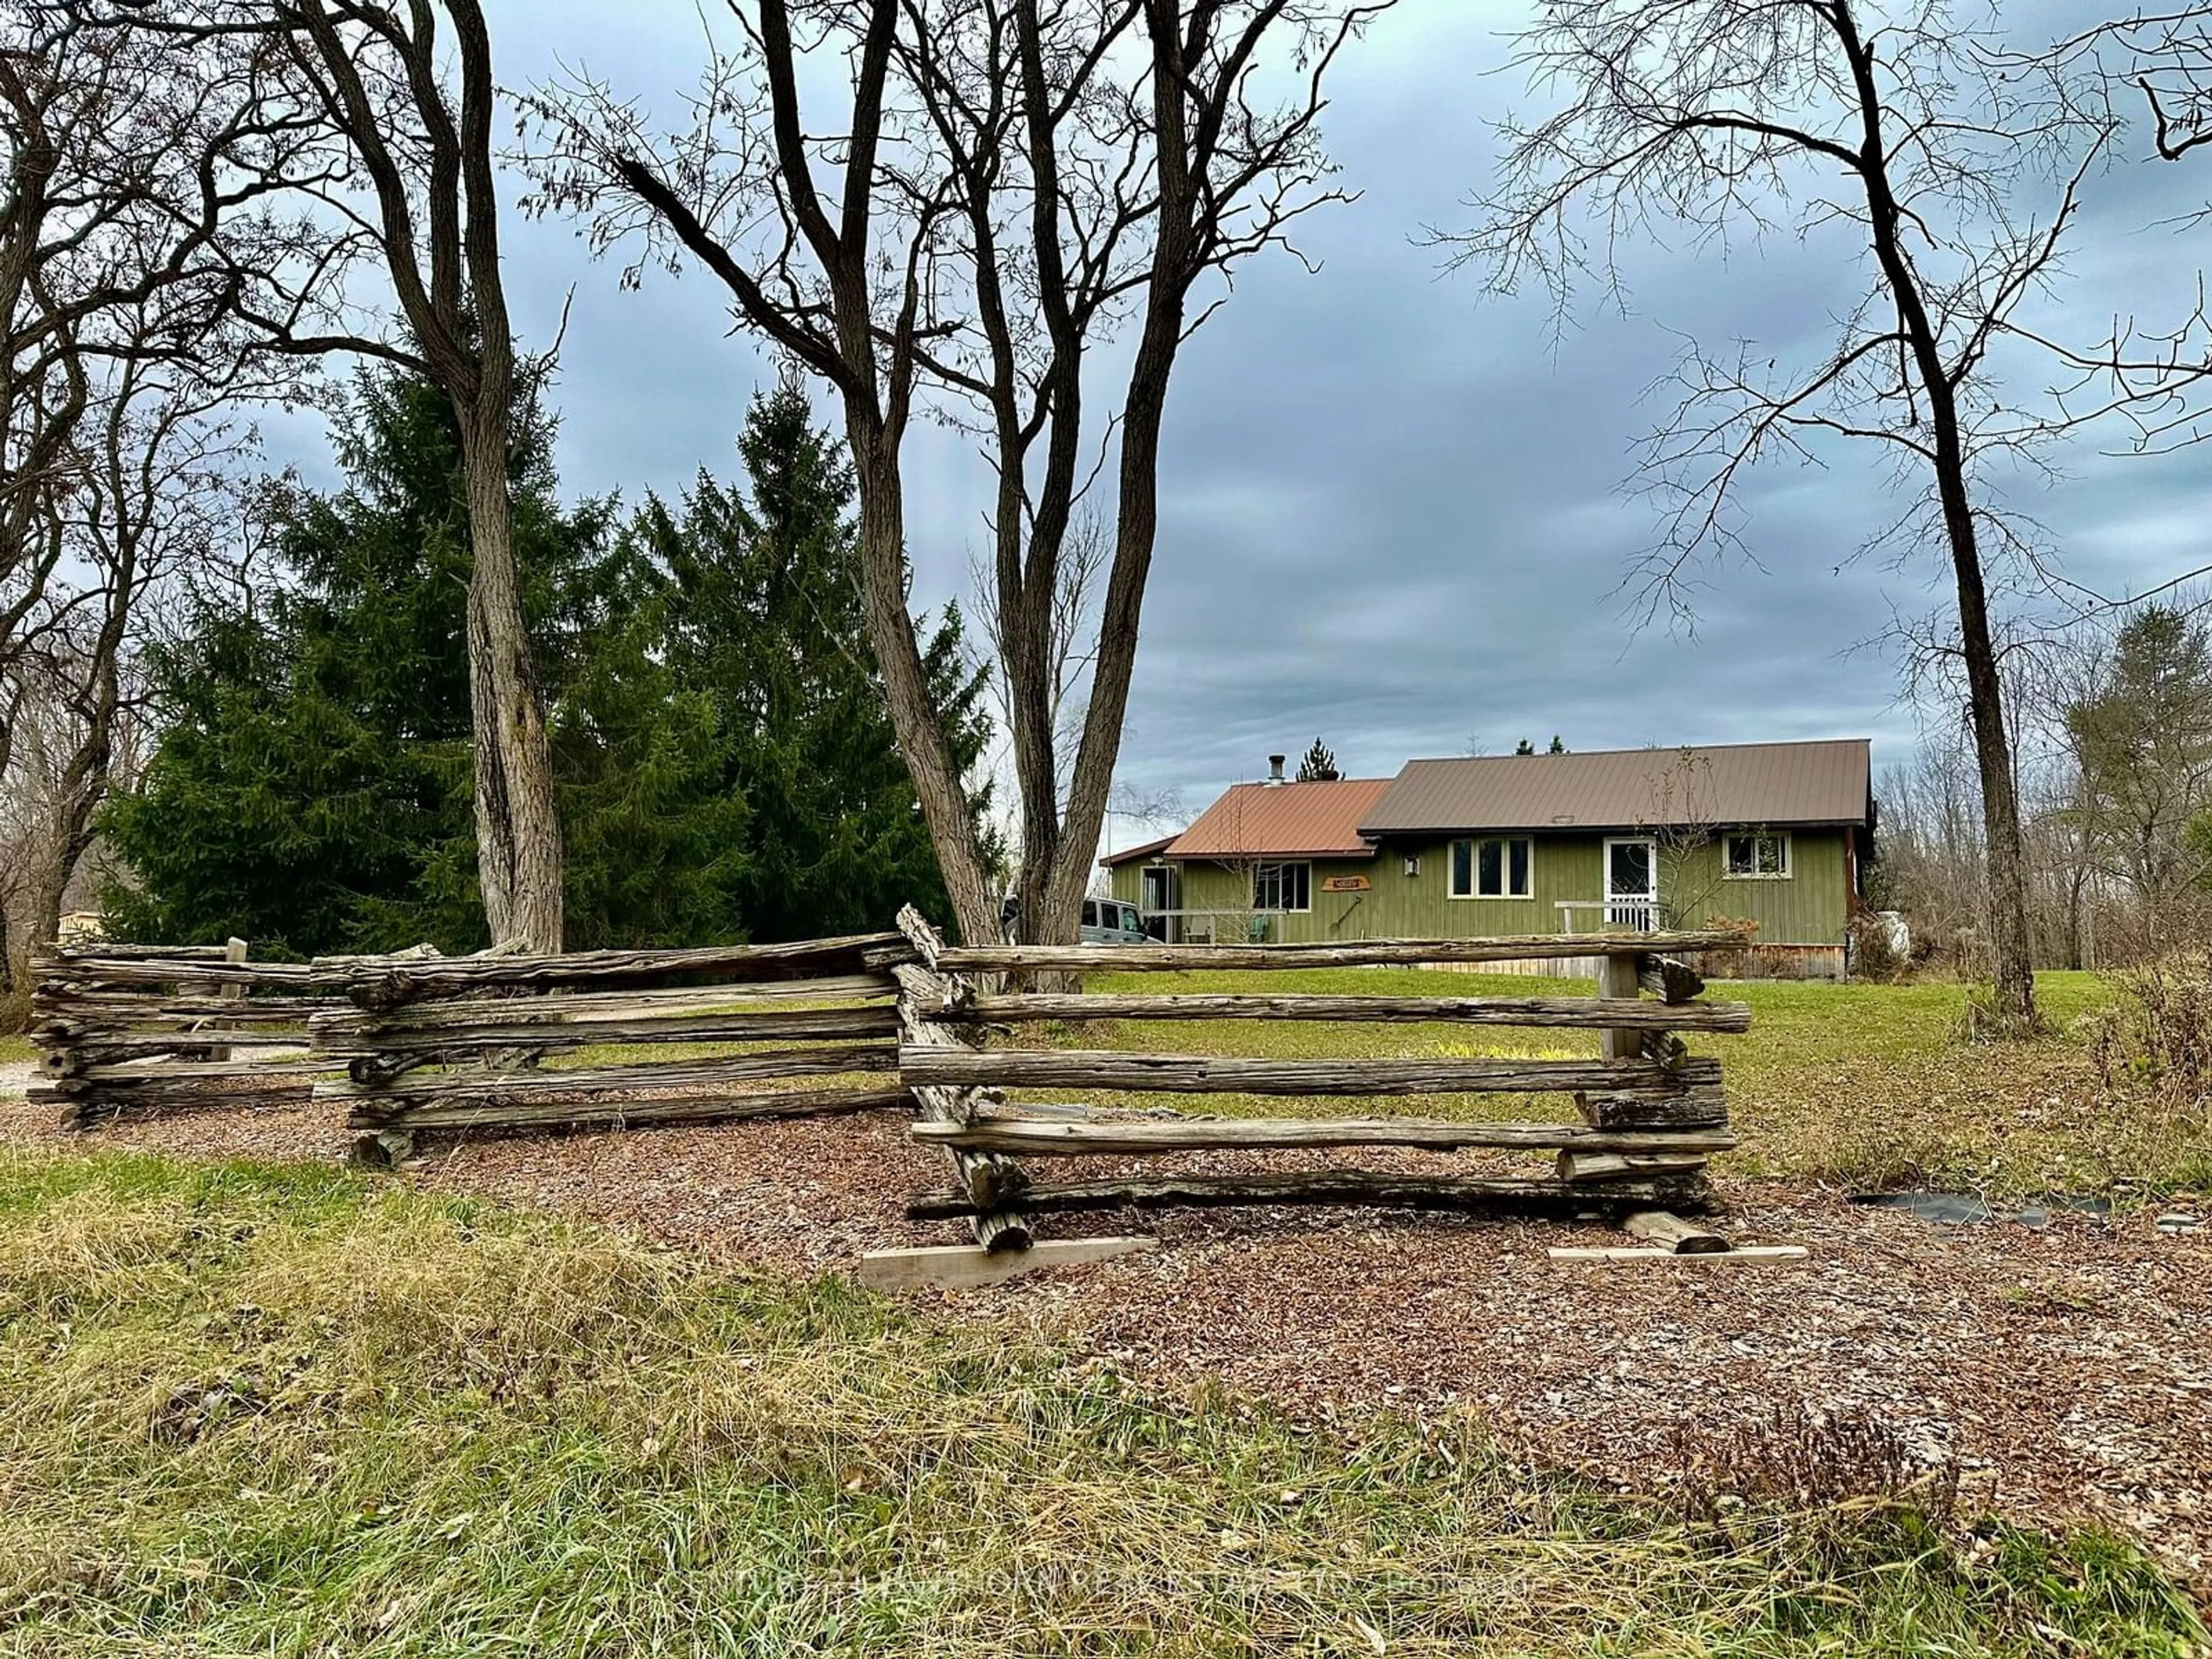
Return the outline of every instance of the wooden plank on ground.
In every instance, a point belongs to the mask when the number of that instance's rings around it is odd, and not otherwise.
[[[1560,1264],[1671,1263],[1682,1265],[1779,1264],[1807,1261],[1810,1255],[1807,1246],[1746,1246],[1722,1251],[1680,1254],[1662,1247],[1553,1247],[1547,1251],[1549,1260]]]
[[[1265,945],[970,945],[943,947],[937,965],[947,973],[994,972],[1034,969],[1071,971],[1171,971],[1478,963],[1613,955],[1638,957],[1656,951],[1687,951],[1741,948],[1744,936],[1735,932],[1540,933],[1480,939],[1382,939],[1336,943],[1301,943]]]
[[[1669,1068],[1643,1059],[1613,1060],[1435,1057],[1419,1059],[1279,1059],[1106,1050],[934,1048],[907,1044],[900,1049],[899,1066],[909,1085],[1105,1089],[1159,1092],[1353,1096],[1469,1092],[1615,1091],[1626,1089],[1681,1089],[1719,1085],[1719,1062],[1705,1059]]]
[[[1626,1231],[1651,1245],[1668,1249],[1677,1254],[1715,1254],[1729,1249],[1726,1236],[1687,1221],[1663,1209],[1633,1212],[1624,1222]]]
[[[989,1024],[1112,1018],[1174,1020],[1249,1019],[1400,1024],[1437,1023],[1580,1029],[1692,1030],[1718,1032],[1747,1031],[1751,1022],[1749,1004],[1740,1002],[1699,1003],[1673,1006],[1642,999],[1425,997],[1313,994],[1119,994],[1077,993],[980,994],[945,1010],[939,1018]]]
[[[1070,1121],[1026,1117],[1015,1113],[977,1113],[967,1122],[917,1121],[909,1131],[916,1140],[969,1150],[1041,1155],[1145,1155],[1196,1150],[1312,1148],[1373,1146],[1419,1147],[1443,1150],[1478,1147],[1545,1150],[1571,1146],[1595,1152],[1706,1152],[1732,1148],[1736,1138],[1726,1129],[1644,1132],[1605,1131],[1583,1124],[1389,1119],[1158,1118]]]
[[[1158,1239],[1148,1236],[1123,1236],[1112,1237],[1036,1241],[1025,1249],[989,1250],[980,1245],[899,1248],[867,1253],[861,1259],[855,1273],[862,1284],[880,1290],[949,1289],[980,1287],[1048,1267],[1083,1265],[1158,1249]]]

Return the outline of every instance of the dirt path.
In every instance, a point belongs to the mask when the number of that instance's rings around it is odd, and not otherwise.
[[[1729,1224],[1741,1242],[1802,1242],[1814,1250],[1805,1267],[1554,1267],[1544,1255],[1551,1243],[1621,1242],[1607,1229],[1340,1211],[1164,1215],[1159,1253],[940,1300],[961,1316],[1030,1322],[1165,1383],[1218,1376],[1320,1416],[1341,1406],[1477,1409],[1509,1443],[1596,1477],[1646,1491],[1700,1459],[1787,1468],[1808,1417],[1877,1425],[1906,1461],[1956,1468],[1969,1502],[2057,1524],[2087,1521],[2128,1532],[2202,1585],[2212,1569],[2212,1233],[2160,1235],[2148,1216],[2060,1215],[2042,1232],[2010,1222],[1946,1228],[1804,1188],[1759,1182],[1725,1188]],[[902,1116],[881,1113],[855,1119],[486,1141],[437,1148],[405,1179],[586,1215],[747,1265],[798,1273],[839,1268],[864,1249],[955,1236],[898,1218],[908,1194],[942,1182],[937,1164],[908,1141]],[[342,1156],[345,1136],[334,1112],[214,1113],[112,1126],[68,1145],[130,1145],[186,1154],[289,1158]],[[0,1102],[0,1139],[53,1146],[64,1139],[20,1099]],[[1060,1233],[1146,1225],[1123,1216],[1050,1227]]]

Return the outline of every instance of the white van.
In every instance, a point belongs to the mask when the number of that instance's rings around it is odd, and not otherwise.
[[[1141,915],[1135,905],[1115,900],[1086,898],[1082,902],[1079,939],[1085,944],[1117,945],[1146,945],[1156,943],[1144,930]]]

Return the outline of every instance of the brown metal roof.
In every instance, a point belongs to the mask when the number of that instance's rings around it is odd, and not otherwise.
[[[1164,849],[1163,857],[1242,860],[1252,857],[1368,857],[1375,849],[1359,834],[1361,819],[1392,785],[1389,778],[1342,781],[1237,784],[1231,787]]]
[[[1108,854],[1098,860],[1103,866],[1110,867],[1159,853],[1177,838],[1173,834]]]
[[[1626,829],[1686,824],[1863,824],[1869,821],[1870,781],[1869,739],[1856,738],[1410,762],[1358,824],[1364,835],[1488,830]]]

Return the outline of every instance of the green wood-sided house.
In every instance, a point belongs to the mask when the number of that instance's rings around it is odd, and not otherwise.
[[[1727,966],[1737,971],[1840,977],[1874,824],[1868,739],[1412,761],[1394,778],[1297,782],[1272,778],[1232,787],[1182,834],[1109,855],[1114,896],[1137,904],[1155,936],[1177,942],[1321,941],[1377,937],[1450,938],[1740,923],[1750,926],[1753,948]]]

